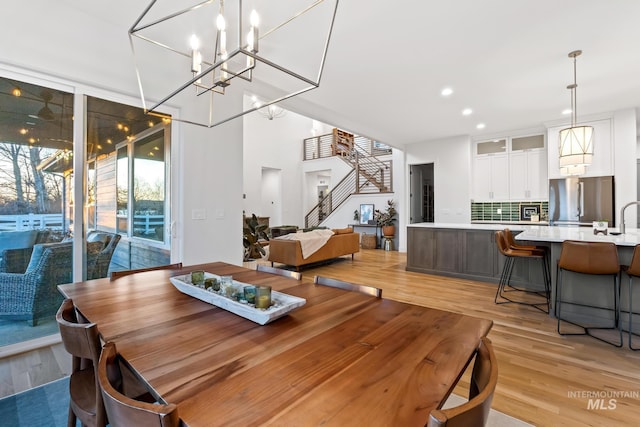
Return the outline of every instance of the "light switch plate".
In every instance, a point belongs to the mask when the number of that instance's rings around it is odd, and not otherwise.
[[[192,212],[192,216],[191,216],[193,220],[202,220],[206,219],[206,213],[205,209],[193,209]]]

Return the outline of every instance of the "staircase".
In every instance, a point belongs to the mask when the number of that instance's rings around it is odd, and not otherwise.
[[[391,148],[365,137],[354,135],[334,128],[333,133],[310,138],[304,140],[304,160],[329,157],[338,157],[351,166],[352,170],[322,199],[315,205],[305,217],[305,228],[316,227],[353,194],[392,192],[392,160],[381,160],[377,157],[391,154]]]

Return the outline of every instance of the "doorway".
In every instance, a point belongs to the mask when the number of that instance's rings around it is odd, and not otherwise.
[[[261,183],[262,187],[261,196],[262,194],[261,207],[261,211],[263,216],[269,217],[269,223],[272,225],[282,225],[282,170],[273,168],[262,167],[262,178]]]
[[[427,163],[429,164],[410,165],[410,223],[434,222],[434,163]]]

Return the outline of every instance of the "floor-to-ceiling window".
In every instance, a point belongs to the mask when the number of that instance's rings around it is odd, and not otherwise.
[[[169,183],[170,121],[148,116],[140,108],[95,97],[74,93],[74,88],[35,79],[27,82],[0,74],[0,297],[5,273],[21,274],[25,271],[35,244],[46,242],[58,242],[99,233],[120,236],[111,258],[98,277],[104,277],[109,271],[143,267],[170,262],[170,240],[165,228],[169,222]],[[13,338],[4,342],[12,333],[22,340],[57,332],[53,314],[37,322],[37,327],[23,328],[27,321],[9,315],[17,310],[0,299],[0,345],[13,344]],[[74,116],[84,114],[85,130],[75,133],[85,139],[82,172],[74,171]],[[72,260],[90,259],[90,255],[74,254],[69,261],[68,283],[74,278]],[[84,269],[86,275],[98,273],[88,265]],[[73,188],[82,188],[84,192],[81,201],[78,194]],[[74,100],[76,107],[83,104],[85,111],[74,111]],[[83,220],[74,224],[74,216]],[[75,209],[80,209],[83,214],[79,217]]]
[[[87,148],[89,164],[95,159],[95,188],[96,200],[95,207],[95,229],[121,234],[121,239],[113,256],[110,271],[140,268],[170,263],[170,242],[165,231],[169,218],[168,199],[168,156],[170,144],[170,122],[157,117],[145,115],[142,109],[94,97],[87,97]]]

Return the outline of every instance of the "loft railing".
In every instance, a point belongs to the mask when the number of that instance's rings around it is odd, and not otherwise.
[[[331,157],[336,155],[334,139],[334,134],[326,134],[308,138],[303,140],[303,159],[308,160]],[[372,156],[381,156],[391,154],[391,148],[385,144],[370,139],[365,137],[357,135],[353,137],[353,150],[363,155]]]

